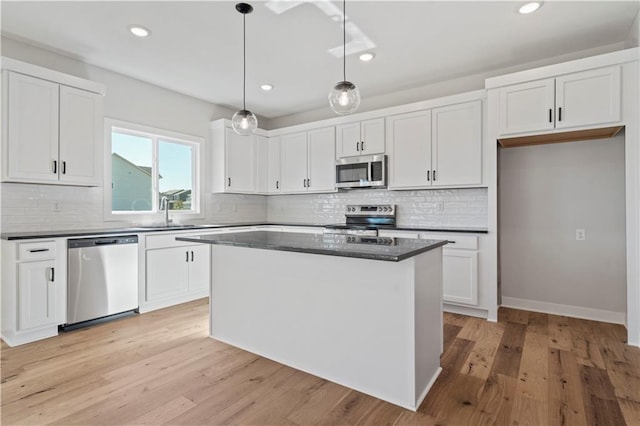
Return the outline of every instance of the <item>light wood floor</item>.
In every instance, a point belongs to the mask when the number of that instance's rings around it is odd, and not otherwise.
[[[640,425],[640,350],[624,344],[626,333],[624,327],[556,316],[503,309],[498,324],[459,315],[445,314],[445,350],[441,360],[443,372],[417,413],[415,413],[207,338],[208,303],[202,300],[179,306],[64,334],[54,338],[14,348],[2,344],[1,420],[3,425],[24,424],[116,424],[348,425],[362,424],[465,425],[493,424],[504,425]]]

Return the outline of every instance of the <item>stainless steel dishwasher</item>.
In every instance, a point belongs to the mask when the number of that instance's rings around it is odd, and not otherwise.
[[[68,330],[92,324],[96,322],[134,313],[138,308],[138,235],[121,236],[74,239],[68,240],[68,276],[67,323],[61,328]]]

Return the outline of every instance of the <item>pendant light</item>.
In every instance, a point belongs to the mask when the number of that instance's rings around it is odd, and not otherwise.
[[[346,80],[346,16],[345,12],[346,0],[343,0],[343,80],[335,84],[328,96],[331,109],[336,113],[341,115],[353,113],[359,106],[361,98],[358,88],[351,82]]]
[[[239,3],[235,5],[236,10],[243,15],[243,108],[234,114],[232,120],[232,127],[235,132],[240,135],[251,135],[256,131],[258,124],[257,118],[251,111],[247,110],[245,101],[246,95],[246,14],[253,12],[253,7],[246,3]]]

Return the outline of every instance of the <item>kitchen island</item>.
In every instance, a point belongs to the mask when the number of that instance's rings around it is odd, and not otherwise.
[[[180,240],[211,244],[210,334],[213,338],[412,410],[417,409],[441,370],[439,359],[442,349],[442,247],[445,241],[366,237],[329,234],[322,235],[261,231],[176,238]]]

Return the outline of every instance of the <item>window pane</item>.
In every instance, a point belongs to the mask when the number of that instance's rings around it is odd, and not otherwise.
[[[192,171],[193,157],[193,147],[187,144],[159,140],[158,145],[159,188],[160,197],[166,196],[170,202],[170,210],[192,210],[194,206],[192,206],[193,175]]]
[[[112,137],[112,211],[152,211],[152,160],[153,156],[152,145],[152,140],[148,138],[113,132]]]

